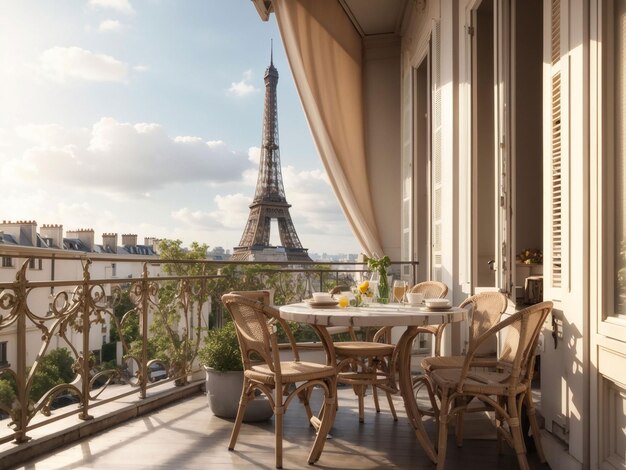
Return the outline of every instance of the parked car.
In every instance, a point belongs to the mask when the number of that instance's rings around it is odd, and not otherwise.
[[[165,368],[162,364],[156,362],[149,365],[149,378],[150,382],[156,382],[160,380],[168,379],[168,374]]]
[[[51,401],[50,409],[56,409],[74,404],[81,402],[78,396],[70,394],[64,394],[56,397]]]

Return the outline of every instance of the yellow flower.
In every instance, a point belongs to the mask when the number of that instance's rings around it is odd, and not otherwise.
[[[358,288],[361,293],[364,294],[368,291],[369,287],[369,281],[365,280],[365,281],[360,284],[359,284]]]

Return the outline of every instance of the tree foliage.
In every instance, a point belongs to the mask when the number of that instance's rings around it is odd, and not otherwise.
[[[60,348],[51,351],[40,360],[35,373],[30,391],[30,399],[37,402],[46,392],[56,385],[67,383],[71,383],[74,379],[76,374],[73,369],[74,359],[69,351],[65,348]]]
[[[10,409],[16,397],[15,385],[8,380],[4,379],[0,379],[0,403]]]
[[[135,307],[132,301],[128,290],[121,290],[119,300],[114,307],[113,312],[117,322],[113,321],[111,324],[110,341],[115,342],[120,340],[117,324],[121,322],[124,315]],[[137,315],[128,317],[126,323],[121,328],[121,332],[128,344],[139,337],[139,321]]]

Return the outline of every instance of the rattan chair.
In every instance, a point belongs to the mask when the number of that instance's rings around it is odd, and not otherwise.
[[[273,306],[272,292],[269,290],[254,290],[252,291],[231,291],[230,294],[234,294],[241,295],[250,299],[255,300],[269,306]]]
[[[474,398],[479,399],[495,411],[496,427],[499,439],[505,439],[515,450],[520,468],[524,470],[529,469],[520,417],[522,406],[526,405],[533,412],[528,412],[533,438],[537,446],[541,446],[539,430],[530,393],[535,357],[535,351],[542,325],[552,308],[552,302],[543,302],[519,311],[498,323],[472,341],[461,368],[441,368],[432,370],[426,373],[426,379],[432,394],[436,394],[439,403],[431,397],[431,401],[436,413],[438,428],[438,470],[444,469],[447,445],[448,423],[457,413],[465,411],[468,402]],[[477,354],[483,344],[502,331],[507,335],[498,358],[488,361],[483,358],[477,358]],[[477,367],[488,367],[486,371],[477,370]]]
[[[422,293],[425,299],[432,298],[445,298],[448,292],[448,288],[446,284],[442,282],[436,281],[424,281],[414,285],[407,292],[416,293]]]
[[[507,306],[508,301],[506,296],[499,292],[483,292],[470,297],[459,305],[464,308],[470,308],[469,329],[469,345],[473,344],[473,340],[487,331],[499,321]],[[461,368],[465,360],[465,355],[453,356],[441,356],[441,342],[446,323],[434,328],[435,350],[435,356],[423,358],[420,365],[426,373],[437,369],[448,368]],[[475,358],[486,357],[495,357],[497,346],[496,338],[492,337],[490,345],[488,341],[483,343],[480,349],[476,351]],[[461,409],[457,415],[457,421],[455,429],[457,445],[462,446],[464,420],[463,416],[464,412]],[[490,409],[485,406],[467,408],[469,412],[478,412]],[[421,410],[426,414],[433,414],[433,410]],[[420,382],[419,378],[416,382]]]
[[[459,307],[466,308],[470,308],[469,329],[469,345],[476,338],[487,331],[500,320],[501,316],[506,309],[508,301],[506,296],[499,292],[483,292],[470,297],[461,303]],[[461,367],[466,356],[441,356],[441,345],[443,334],[447,324],[444,324],[428,328],[433,331],[435,344],[434,351],[435,356],[424,358],[421,362],[421,366],[426,372],[438,368],[448,368]],[[496,346],[492,344],[484,344],[480,351],[476,353],[477,357],[487,354],[496,349]]]
[[[359,415],[359,422],[364,423],[364,398],[367,388],[371,385],[376,412],[380,412],[378,389],[384,390],[394,420],[397,421],[397,415],[391,395],[397,392],[394,375],[396,371],[390,370],[391,358],[395,350],[395,345],[391,344],[391,327],[384,327],[377,331],[372,341],[355,341],[333,342],[338,361],[338,383],[352,385],[355,393],[358,397]],[[444,298],[449,290],[445,284],[435,281],[426,281],[413,286],[409,291],[423,293],[426,298]]]
[[[309,465],[316,462],[321,455],[327,435],[333,424],[337,406],[337,382],[336,367],[300,361],[297,348],[292,335],[288,336],[294,358],[294,361],[280,361],[276,330],[277,323],[288,332],[288,324],[281,319],[276,309],[242,295],[232,294],[224,294],[222,301],[231,314],[235,324],[244,366],[244,383],[239,406],[228,449],[233,451],[238,437],[247,403],[253,399],[257,390],[263,392],[268,398],[275,414],[275,442],[276,468],[282,468],[282,455],[283,415],[294,396],[308,396],[312,387],[318,387],[324,392],[324,401],[319,417],[313,415],[309,420],[318,432],[308,458]]]
[[[448,292],[448,288],[446,284],[438,281],[425,281],[417,284],[408,290],[408,292],[415,293],[420,293],[424,295],[424,299],[435,298],[445,298]],[[436,325],[426,325],[420,328],[420,333],[429,333],[435,336],[435,341],[437,341],[437,333],[440,327]],[[440,348],[441,335],[439,338],[439,342],[436,347]]]

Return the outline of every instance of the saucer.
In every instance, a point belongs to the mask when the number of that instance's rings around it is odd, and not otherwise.
[[[330,308],[334,307],[338,305],[338,301],[334,300],[317,302],[312,299],[308,299],[304,301],[312,308]]]
[[[447,309],[451,307],[450,301],[447,299],[425,299],[424,301],[424,305],[429,308],[439,308],[437,309],[443,308]]]
[[[427,311],[434,311],[432,312],[441,311],[447,311],[451,309],[452,308],[449,304],[448,306],[426,306],[423,308]]]

